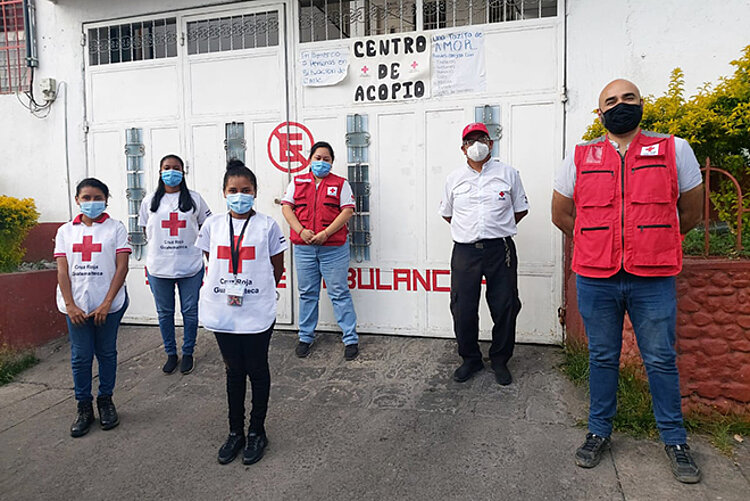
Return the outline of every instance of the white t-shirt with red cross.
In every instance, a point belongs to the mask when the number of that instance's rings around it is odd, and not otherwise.
[[[287,250],[287,242],[278,224],[269,216],[257,213],[251,216],[240,244],[236,277],[245,287],[241,306],[232,306],[227,303],[226,285],[234,283],[235,275],[231,258],[229,223],[231,219],[235,238],[238,239],[246,220],[232,218],[227,213],[211,215],[201,227],[195,246],[209,253],[208,271],[200,292],[199,309],[199,321],[205,328],[221,333],[253,334],[265,332],[272,326],[276,318],[276,288],[271,257]]]
[[[105,213],[90,226],[84,225],[80,213],[74,220],[63,225],[58,229],[55,239],[54,258],[66,257],[68,265],[68,274],[71,284],[73,299],[76,305],[88,315],[102,303],[108,292],[116,271],[116,255],[122,253],[131,253],[132,249],[128,243],[128,234],[124,225],[119,221],[113,219]],[[118,311],[123,307],[126,296],[125,284],[118,292],[110,308],[110,313]],[[57,291],[57,303],[59,311],[66,314],[65,302],[58,284]]]
[[[193,276],[201,270],[203,263],[201,252],[195,245],[200,225],[212,214],[209,207],[198,193],[190,190],[194,205],[194,209],[186,213],[179,210],[179,193],[164,193],[156,212],[151,212],[150,208],[154,194],[148,195],[142,202],[139,214],[139,225],[145,227],[148,243],[146,264],[148,272],[152,275],[161,278],[181,278]]]

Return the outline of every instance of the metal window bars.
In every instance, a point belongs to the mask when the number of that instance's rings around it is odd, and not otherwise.
[[[226,161],[237,159],[245,163],[246,142],[245,137],[244,123],[240,122],[233,122],[225,124],[225,133],[224,148],[226,152]]]
[[[495,23],[557,16],[557,0],[299,0],[299,30],[301,43],[312,42],[422,30],[428,30],[489,23]]]
[[[33,42],[34,16],[34,4],[32,0],[0,0],[0,94],[10,94],[29,91],[30,82],[30,72],[26,71],[27,67],[37,67],[36,48]]]
[[[88,43],[89,65],[93,66],[138,61],[158,59],[177,56],[177,26],[176,17],[134,22],[88,29]]]
[[[370,261],[370,246],[371,242],[370,223],[370,192],[368,154],[368,150],[370,142],[370,135],[368,131],[368,115],[347,115],[347,131],[346,136],[348,171],[348,179],[351,186],[355,200],[355,212],[349,223],[350,257],[357,262]]]
[[[278,11],[265,12],[193,21],[187,24],[187,43],[189,55],[277,46],[279,42],[279,16]]]

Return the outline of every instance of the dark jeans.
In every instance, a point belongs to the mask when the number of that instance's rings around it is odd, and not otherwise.
[[[515,246],[511,238],[483,240],[474,244],[455,243],[451,260],[451,296],[450,305],[459,354],[465,361],[481,361],[482,356],[478,345],[479,319],[478,313],[482,278],[486,278],[486,298],[493,322],[492,335],[492,343],[488,354],[492,363],[506,363],[513,355],[515,340],[516,320],[521,308],[517,285],[517,259]]]
[[[249,428],[249,432],[265,433],[264,424],[267,412],[270,389],[270,372],[268,362],[268,355],[270,339],[273,329],[273,325],[267,331],[257,334],[233,334],[216,332],[215,335],[225,364],[226,374],[226,383],[228,402],[230,431],[240,434],[244,432],[246,386],[246,378],[250,378],[252,393],[252,405]]]

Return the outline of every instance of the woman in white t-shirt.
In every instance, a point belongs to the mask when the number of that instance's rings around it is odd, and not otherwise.
[[[92,389],[92,366],[94,355],[97,359],[99,380],[97,404],[101,427],[105,430],[113,428],[120,423],[112,398],[116,378],[117,360],[116,342],[119,324],[129,303],[124,283],[128,270],[128,257],[131,252],[127,231],[122,223],[111,218],[105,212],[109,191],[105,184],[94,178],[86,178],[77,185],[75,200],[81,211],[73,220],[61,226],[56,233],[54,254],[58,269],[57,306],[66,316],[71,347],[71,362],[78,413],[70,431],[72,437],[85,436],[94,420]]]
[[[184,176],[184,163],[180,157],[170,154],[160,160],[160,174],[157,190],[142,201],[139,216],[139,224],[145,228],[149,245],[146,264],[148,282],[155,301],[161,334],[167,359],[162,369],[167,374],[173,373],[179,364],[175,336],[175,286],[179,289],[181,311],[184,325],[183,331],[182,359],[179,370],[184,374],[190,373],[195,365],[193,357],[198,325],[198,299],[204,271],[201,253],[194,245],[200,226],[211,213],[206,203],[198,193],[188,189]]]
[[[199,315],[201,324],[214,332],[225,364],[230,434],[218,454],[218,460],[222,465],[232,461],[244,446],[243,464],[252,464],[260,460],[268,443],[264,426],[270,390],[270,373],[268,363],[269,344],[276,317],[276,288],[284,268],[283,254],[288,246],[278,224],[270,217],[252,210],[257,192],[256,176],[240,160],[233,160],[228,163],[223,183],[223,189],[229,212],[210,216],[201,227],[196,246],[208,256],[208,272],[200,294]],[[252,386],[252,408],[247,439],[244,434],[246,383],[248,376]]]

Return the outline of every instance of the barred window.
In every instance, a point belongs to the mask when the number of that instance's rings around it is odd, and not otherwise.
[[[301,43],[414,31],[420,29],[428,30],[461,26],[552,17],[557,16],[557,0],[424,0],[420,2],[416,0],[299,0],[299,26]],[[421,16],[417,15],[421,3]]]
[[[26,35],[24,25],[24,5],[23,0],[1,0],[0,5],[0,94],[12,94],[18,92],[24,92],[29,90],[29,72],[27,72],[26,51]]]
[[[192,55],[225,51],[277,46],[279,42],[279,22],[278,11],[265,12],[225,17],[189,22],[187,28],[188,54]]]
[[[88,29],[89,64],[93,66],[138,61],[158,59],[177,56],[177,28],[176,19],[174,17]]]

